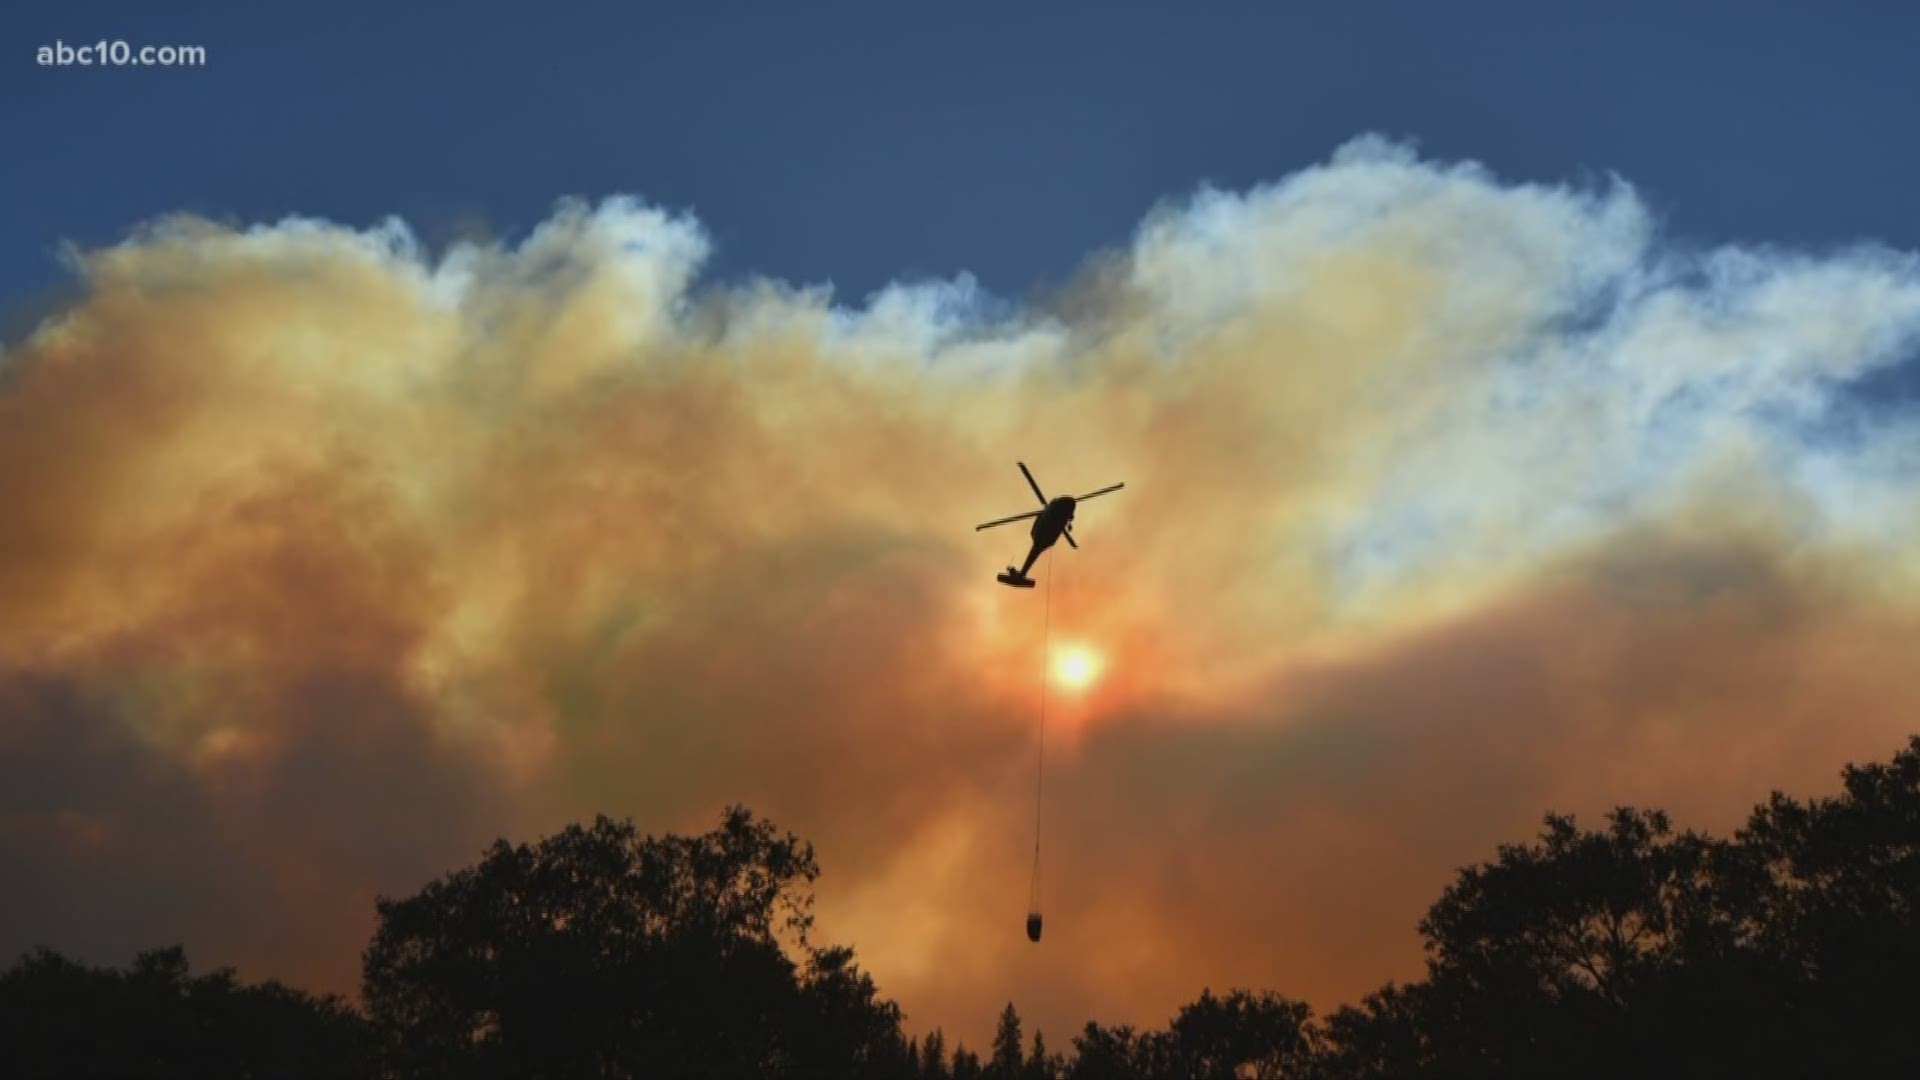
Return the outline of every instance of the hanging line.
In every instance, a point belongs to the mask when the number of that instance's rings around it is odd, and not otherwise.
[[[1036,774],[1034,855],[1030,884],[1029,913],[1036,913],[1040,910],[1041,841],[1043,810],[1045,745],[1048,686],[1051,676],[1051,642],[1050,635],[1051,599],[1055,572],[1050,553],[1048,557],[1046,595],[1044,607],[1043,638],[1038,727],[1036,739]]]

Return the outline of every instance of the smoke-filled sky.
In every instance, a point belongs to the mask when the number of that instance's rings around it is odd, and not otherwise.
[[[1543,811],[1661,805],[1687,823],[1727,829],[1771,789],[1826,791],[1842,762],[1888,755],[1916,722],[1920,425],[1881,390],[1920,348],[1920,258],[1896,245],[1682,242],[1632,175],[1531,183],[1391,137],[1360,135],[1259,183],[1171,191],[1054,288],[1011,300],[962,275],[883,285],[862,301],[774,276],[706,274],[718,247],[697,213],[625,196],[565,201],[526,233],[431,243],[400,217],[357,227],[308,216],[151,215],[121,239],[70,248],[71,299],[35,315],[0,356],[0,952],[43,943],[111,963],[158,944],[314,989],[352,990],[377,894],[401,894],[474,859],[494,836],[528,839],[604,811],[653,831],[706,829],[738,801],[818,844],[821,939],[850,943],[919,1031],[938,1025],[978,1042],[1009,998],[1059,1041],[1086,1019],[1156,1023],[1205,986],[1267,986],[1326,1007],[1421,969],[1415,922],[1455,869],[1531,832]],[[1054,493],[1128,484],[1080,511],[1081,550],[1050,554],[1031,593],[994,586],[991,574],[1024,552],[1023,528],[974,533],[973,523],[1029,508],[1018,458]],[[1049,692],[1042,946],[1024,941],[1046,605],[1054,643],[1101,659],[1093,686]]]

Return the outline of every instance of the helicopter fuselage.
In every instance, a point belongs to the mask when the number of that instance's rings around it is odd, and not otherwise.
[[[1056,544],[1074,518],[1077,500],[1071,496],[1060,496],[1049,501],[1044,509],[1035,519],[1030,531],[1032,546],[1020,570],[1018,575],[1025,578],[1042,553]]]
[[[1045,508],[1034,521],[1030,534],[1037,550],[1044,550],[1057,542],[1067,526],[1071,523],[1075,515],[1076,499],[1070,496],[1060,496],[1049,501]]]

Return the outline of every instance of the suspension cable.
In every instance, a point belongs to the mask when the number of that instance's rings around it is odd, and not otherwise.
[[[1050,626],[1054,571],[1049,554],[1047,570],[1047,582],[1043,621],[1043,640],[1039,703],[1039,713],[1035,752],[1036,767],[1034,849],[1030,888],[1030,914],[1038,913],[1040,904],[1041,842],[1043,811],[1045,746],[1048,687],[1051,675],[1051,649]]]

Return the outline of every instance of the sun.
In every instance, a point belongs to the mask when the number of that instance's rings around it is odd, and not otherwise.
[[[1075,644],[1062,647],[1056,654],[1053,666],[1053,677],[1055,682],[1064,688],[1077,691],[1087,689],[1097,682],[1104,666],[1103,660],[1097,652],[1087,646]]]

